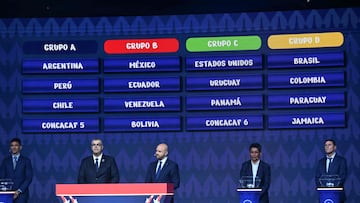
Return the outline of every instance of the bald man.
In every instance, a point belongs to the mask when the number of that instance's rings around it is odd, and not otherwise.
[[[167,144],[163,143],[161,144],[160,144],[156,147],[156,151],[154,155],[155,156],[157,160],[153,162],[150,163],[146,174],[145,181],[145,182],[150,183],[173,183],[174,185],[174,189],[177,189],[180,185],[180,181],[179,168],[177,163],[169,159],[168,158],[168,148]]]

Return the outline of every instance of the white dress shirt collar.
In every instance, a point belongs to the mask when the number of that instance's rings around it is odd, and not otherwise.
[[[160,162],[161,161],[162,165],[161,166],[161,170],[163,168],[168,158],[169,157],[164,157],[162,160],[158,160],[157,167],[157,169]]]
[[[334,152],[331,156],[327,156],[329,155],[325,156],[329,159],[329,158],[333,160],[336,154],[336,152]]]
[[[12,157],[15,158],[16,156],[16,160],[18,160],[20,156],[20,153],[16,154],[13,154]]]
[[[102,160],[103,153],[102,152],[99,156],[95,156],[93,153],[93,160],[95,165],[96,163],[96,157],[98,159],[98,163],[99,167],[100,167]]]

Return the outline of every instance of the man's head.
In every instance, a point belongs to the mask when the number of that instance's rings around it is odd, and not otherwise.
[[[168,156],[168,148],[167,144],[162,143],[158,145],[156,149],[155,155],[158,160],[161,160],[167,156]]]
[[[261,148],[262,148],[260,144],[258,143],[252,143],[249,148],[250,156],[251,160],[254,162],[255,162],[259,160],[260,160],[261,152]]]
[[[21,149],[22,149],[21,140],[18,138],[13,138],[10,142],[10,149],[11,153],[15,155],[20,153]]]
[[[104,148],[103,144],[101,139],[95,138],[97,139],[93,139],[91,142],[91,149],[93,153],[95,156],[99,156],[102,152]]]
[[[336,150],[336,142],[332,139],[327,139],[326,141],[325,139],[324,146],[325,152],[326,154],[331,156]]]

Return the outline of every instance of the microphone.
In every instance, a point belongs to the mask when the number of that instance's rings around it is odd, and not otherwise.
[[[153,156],[156,157],[156,153],[154,153]]]

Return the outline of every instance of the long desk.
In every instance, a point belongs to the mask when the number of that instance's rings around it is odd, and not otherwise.
[[[124,184],[56,184],[56,196],[59,196],[60,202],[69,203],[99,203],[103,202],[132,203],[144,202],[147,203],[169,203],[173,199],[174,191],[173,184],[161,183],[128,183]]]

